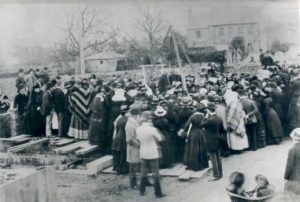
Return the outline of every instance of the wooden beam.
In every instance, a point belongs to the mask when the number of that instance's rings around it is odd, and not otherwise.
[[[196,172],[191,170],[187,170],[177,178],[179,179],[177,180],[184,181],[188,181],[189,180],[191,175],[195,173]]]
[[[54,152],[62,154],[65,154],[70,153],[89,145],[88,141],[81,141],[79,142],[78,142],[68,145],[55,149],[54,148]]]
[[[105,156],[100,158],[87,164],[87,170],[95,174],[96,174],[102,171],[107,168],[111,167],[113,164],[113,157],[111,155],[107,155]]]
[[[173,43],[174,47],[177,60],[178,66],[179,66],[179,70],[181,77],[183,90],[187,93],[188,93],[187,87],[186,85],[186,81],[185,74],[184,74],[182,65],[180,57],[178,48],[176,38],[175,33],[172,27],[172,25],[170,28],[171,32],[172,40],[173,38]]]
[[[65,139],[60,139],[54,142],[53,145],[56,146],[60,147],[63,146],[73,143],[75,140],[76,139],[71,139],[63,138]]]
[[[165,171],[164,175],[163,173],[162,176],[164,176],[177,177],[183,173],[185,172],[185,170],[186,166],[182,164],[178,164],[173,167]]]
[[[40,139],[28,142],[28,143],[23,144],[9,148],[8,147],[8,152],[19,152],[31,147],[39,145],[41,145],[50,141],[48,138],[44,138]]]
[[[203,170],[192,173],[190,177],[191,178],[199,179],[200,178],[209,171],[209,168],[205,168],[207,169],[203,169]]]
[[[88,146],[76,151],[76,153],[75,151],[76,155],[85,155],[89,153],[97,150],[98,149],[100,148],[96,145],[88,145]]]

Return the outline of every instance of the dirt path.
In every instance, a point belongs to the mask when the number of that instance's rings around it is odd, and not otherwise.
[[[163,178],[162,187],[167,197],[158,201],[167,202],[200,202],[227,202],[229,199],[225,191],[230,173],[234,171],[242,171],[246,176],[245,190],[254,188],[254,176],[257,174],[265,175],[269,179],[270,183],[275,184],[277,192],[282,192],[284,185],[283,177],[288,149],[292,146],[290,141],[284,141],[281,145],[269,146],[254,152],[246,152],[240,155],[235,155],[223,160],[223,166],[224,178],[216,182],[207,182],[208,174],[201,179],[185,182],[181,182],[174,178]],[[134,191],[129,189],[127,176],[123,177],[112,175],[105,175],[101,174],[94,178],[77,175],[59,174],[57,177],[57,189],[61,202],[92,202],[96,201],[103,202],[130,202],[141,201],[146,202],[156,200],[154,196],[152,187],[148,188],[146,196],[140,197],[138,191]],[[275,201],[283,201],[282,198]]]

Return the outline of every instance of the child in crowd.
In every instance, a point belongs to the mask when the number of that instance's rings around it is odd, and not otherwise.
[[[257,185],[253,191],[247,193],[251,196],[254,197],[261,197],[268,196],[272,194],[272,189],[271,189],[268,181],[266,177],[262,175],[257,175],[255,178]]]
[[[227,191],[231,193],[247,197],[248,195],[245,191],[243,187],[243,186],[245,179],[244,174],[239,172],[233,172],[230,176],[230,183],[228,187],[227,186]]]

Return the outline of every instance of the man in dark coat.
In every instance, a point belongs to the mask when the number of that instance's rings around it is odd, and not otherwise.
[[[52,101],[52,95],[51,90],[50,90],[53,84],[51,83],[47,83],[46,85],[45,92],[43,94],[43,99],[41,108],[41,112],[44,117],[46,117],[46,135],[47,137],[51,137],[52,136],[52,132],[51,128],[52,124],[52,112],[53,108]]]
[[[52,89],[51,92],[52,96],[53,108],[56,113],[57,113],[58,123],[58,136],[63,136],[63,128],[62,124],[63,114],[65,106],[65,95],[62,89],[60,88],[61,84],[61,79],[58,75],[55,80],[56,80],[56,84],[55,85]]]
[[[285,173],[284,177],[287,182],[285,188],[286,191],[289,191],[294,193],[298,195],[300,195],[300,128],[297,128],[292,131],[291,136],[292,140],[293,138],[294,146],[289,150],[288,154],[288,158],[286,166]]]
[[[29,101],[29,97],[25,89],[26,88],[23,88],[18,90],[18,94],[16,96],[14,100],[13,108],[16,109],[16,120],[17,124],[16,131],[17,135],[24,134],[27,132],[25,121],[25,117],[26,107],[27,106]]]
[[[209,117],[203,122],[203,126],[205,130],[205,134],[207,149],[209,155],[212,163],[213,173],[213,177],[208,181],[214,181],[218,180],[223,177],[222,168],[221,157],[220,159],[219,141],[220,133],[221,133],[225,132],[222,119],[217,116],[215,112],[216,106],[212,103],[208,103],[207,110]]]
[[[16,80],[16,86],[18,90],[19,90],[25,87],[26,86],[26,82],[24,76],[24,70],[22,69],[20,69],[18,75],[17,79]]]

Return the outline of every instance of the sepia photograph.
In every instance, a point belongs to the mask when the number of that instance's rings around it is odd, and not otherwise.
[[[0,202],[237,202],[300,202],[300,0],[0,0]]]

